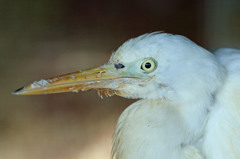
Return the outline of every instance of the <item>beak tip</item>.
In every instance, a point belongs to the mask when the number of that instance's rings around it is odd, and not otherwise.
[[[23,91],[25,87],[22,87],[18,89],[13,92],[12,91],[12,95],[20,95]]]

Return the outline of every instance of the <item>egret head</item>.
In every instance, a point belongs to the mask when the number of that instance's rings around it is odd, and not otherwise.
[[[113,53],[108,63],[102,66],[83,71],[80,71],[43,80],[38,81],[14,92],[14,94],[24,95],[25,94],[42,94],[64,92],[76,92],[80,90],[85,91],[83,90],[98,89],[100,97],[104,93],[110,96],[115,94],[129,98],[143,98],[148,99],[171,98],[186,96],[191,96],[193,92],[199,92],[199,95],[206,93],[213,93],[218,87],[223,76],[223,71],[221,67],[215,59],[213,55],[206,50],[200,47],[183,36],[156,32],[158,33],[145,34],[136,38],[131,39],[127,41]]]

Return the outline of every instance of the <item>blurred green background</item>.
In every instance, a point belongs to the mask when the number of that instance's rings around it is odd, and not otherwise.
[[[95,91],[37,96],[14,96],[10,93],[18,88],[36,80],[104,64],[108,59],[113,51],[125,41],[130,38],[152,31],[163,31],[176,34],[183,34],[205,48],[228,47],[240,48],[240,0],[234,0],[117,0],[113,1],[107,0],[98,1],[94,0],[83,1],[79,0],[43,0],[39,1],[21,0],[0,0],[0,82],[1,86],[0,93],[0,159],[103,159],[110,158],[111,144],[111,138],[117,119],[123,110],[134,101],[117,97],[100,99]]]

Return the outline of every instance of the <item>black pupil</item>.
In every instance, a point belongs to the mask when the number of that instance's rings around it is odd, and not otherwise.
[[[147,69],[151,68],[151,63],[147,62],[145,65],[145,69],[146,67]]]

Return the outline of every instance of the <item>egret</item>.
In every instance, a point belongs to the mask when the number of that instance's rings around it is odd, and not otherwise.
[[[104,94],[107,96],[118,95],[127,98],[140,99],[128,107],[121,115],[117,123],[113,138],[112,158],[119,159],[232,159],[240,159],[240,97],[239,99],[240,87],[239,81],[240,77],[240,64],[236,61],[231,63],[232,60],[240,60],[240,51],[232,49],[220,49],[214,54],[199,46],[184,36],[158,32],[145,34],[127,41],[115,51],[108,62],[102,66],[82,71],[75,72],[34,82],[27,86],[17,90],[12,94],[23,95],[44,94],[66,92],[75,92],[96,89],[101,98]],[[229,59],[228,55],[229,51],[231,55]]]

